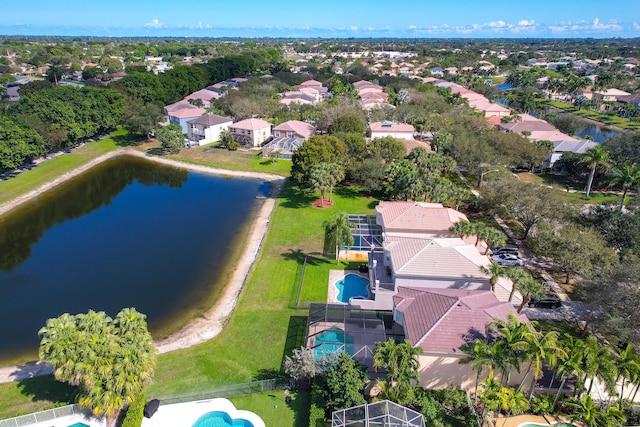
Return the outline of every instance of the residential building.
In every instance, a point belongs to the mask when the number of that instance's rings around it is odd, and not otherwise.
[[[225,117],[212,114],[207,114],[187,122],[188,127],[187,137],[191,145],[204,145],[219,141],[222,132],[229,129],[229,127],[233,122],[230,117]]]
[[[288,138],[301,138],[305,140],[314,135],[317,129],[311,124],[307,122],[300,121],[294,120],[290,120],[280,124],[272,129],[272,136],[275,138],[287,137]]]
[[[207,113],[206,109],[192,105],[181,100],[180,102],[169,105],[164,108],[167,117],[170,124],[175,124],[180,125],[184,134],[188,134],[188,127],[187,122],[203,115]]]
[[[553,167],[556,161],[560,159],[565,152],[570,152],[579,154],[583,154],[589,149],[599,145],[596,142],[588,140],[580,140],[574,138],[566,140],[553,141],[554,147],[553,153],[550,156],[542,165],[542,167],[554,168]]]
[[[383,121],[381,122],[376,122],[370,123],[369,127],[371,132],[371,138],[380,138],[389,136],[397,139],[412,140],[415,133],[415,128],[409,124],[400,124],[387,121]]]
[[[302,138],[291,137],[293,138],[285,137],[275,137],[263,147],[262,157],[267,158],[273,152],[279,152],[279,158],[286,159],[291,159],[294,152],[306,141]]]
[[[261,119],[252,118],[237,122],[232,124],[229,128],[233,135],[234,140],[247,147],[252,148],[258,148],[271,137],[271,124]]]

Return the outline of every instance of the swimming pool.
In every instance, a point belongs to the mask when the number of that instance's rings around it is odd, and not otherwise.
[[[210,412],[203,415],[193,424],[193,427],[255,427],[250,421],[243,419],[232,419],[228,413],[221,411],[213,411],[215,412]]]
[[[356,297],[360,297],[369,298],[369,293],[368,288],[369,280],[358,275],[354,274],[347,274],[344,278],[334,283],[338,291],[338,294],[336,298],[339,302],[348,303],[351,298]]]
[[[330,328],[319,333],[315,338],[315,357],[318,359],[324,356],[330,356],[340,351],[345,351],[348,355],[353,355],[354,348],[353,343],[353,338],[342,330],[338,328]]]

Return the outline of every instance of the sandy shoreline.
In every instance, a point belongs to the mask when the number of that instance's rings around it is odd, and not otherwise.
[[[252,223],[248,238],[241,256],[222,294],[213,307],[179,331],[164,339],[156,342],[158,353],[163,353],[192,346],[212,339],[222,331],[224,321],[231,315],[246,279],[258,255],[268,228],[271,215],[275,206],[276,199],[286,178],[271,174],[220,169],[146,155],[136,150],[122,149],[105,154],[72,171],[64,174],[54,180],[0,206],[0,215],[5,213],[58,185],[86,171],[92,167],[108,159],[122,155],[131,155],[148,159],[160,163],[199,172],[220,175],[259,179],[271,182],[272,186],[270,195],[263,203]],[[31,362],[23,365],[0,368],[0,383],[13,381],[51,373],[51,368],[44,363]]]

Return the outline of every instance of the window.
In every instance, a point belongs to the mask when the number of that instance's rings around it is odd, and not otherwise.
[[[293,136],[293,132],[289,131],[287,133],[287,137],[290,138],[294,137]]]
[[[280,137],[280,131],[274,131],[274,137]]]

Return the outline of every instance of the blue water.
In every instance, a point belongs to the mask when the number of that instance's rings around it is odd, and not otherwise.
[[[353,338],[340,329],[336,328],[330,328],[318,334],[315,339],[316,348],[315,349],[315,357],[320,358],[323,356],[329,356],[343,350],[351,356],[353,353],[353,342]]]
[[[76,423],[72,425],[68,426],[69,427],[90,427],[89,425],[79,422],[77,423]]]
[[[369,280],[354,274],[348,274],[342,279],[336,282],[335,285],[339,292],[337,298],[337,300],[344,303],[348,303],[350,298],[355,297],[368,297],[369,295],[368,288]]]
[[[513,88],[514,86],[512,84],[506,83],[502,83],[504,84],[497,85],[496,87],[501,90],[508,90]]]
[[[0,326],[0,359],[0,363],[19,363],[37,358],[39,339],[37,332],[49,318],[58,316],[65,312],[75,314],[93,309],[113,316],[125,307],[133,307],[145,314],[153,337],[160,338],[176,330],[212,306],[220,294],[241,248],[238,238],[244,231],[246,223],[261,203],[256,196],[269,194],[262,181],[204,175],[123,156],[104,163],[0,217]]]
[[[214,412],[210,412],[200,417],[193,425],[193,427],[253,427],[252,423],[246,420],[242,419],[232,419],[226,412],[220,411],[216,411]]]
[[[595,142],[601,143],[605,141],[607,138],[617,136],[619,132],[605,128],[599,126],[594,124],[591,124],[575,133],[578,138],[583,138],[587,136],[591,136]]]

